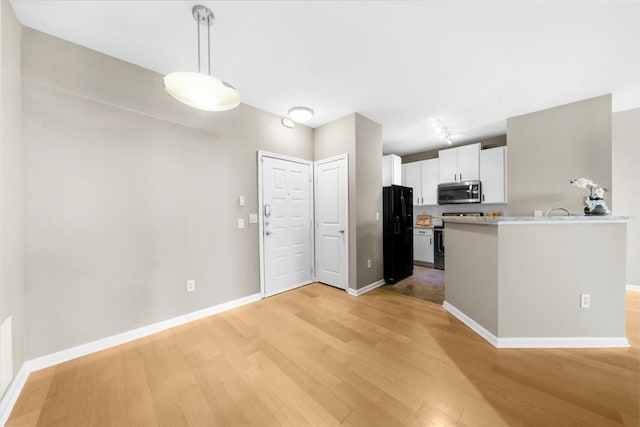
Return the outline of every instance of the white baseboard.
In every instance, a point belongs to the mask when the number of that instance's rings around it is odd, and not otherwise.
[[[8,420],[9,416],[24,386],[31,371],[30,372],[26,363],[24,363],[19,371],[10,384],[5,393],[0,401],[0,426],[4,426]]]
[[[501,338],[496,336],[451,304],[446,301],[442,305],[447,311],[491,344],[497,348],[626,348],[631,346],[626,337],[513,337]]]
[[[626,337],[531,337],[513,337],[511,338],[498,338],[497,348],[627,348],[631,346]]]
[[[359,296],[385,284],[385,280],[381,280],[374,282],[363,287],[364,288],[355,289],[347,288],[347,293],[350,295],[355,296]]]
[[[445,300],[443,306],[447,311],[483,338],[491,344],[497,348],[498,338],[492,333],[479,324],[454,306]]]
[[[94,341],[30,360],[25,362],[0,401],[0,426],[4,426],[30,373],[42,369],[49,367],[83,356],[141,338],[225,311],[258,301],[262,298],[260,293],[255,294],[186,314],[129,331]]]
[[[640,292],[640,285],[627,284],[626,286],[626,290],[631,291],[636,291]]]

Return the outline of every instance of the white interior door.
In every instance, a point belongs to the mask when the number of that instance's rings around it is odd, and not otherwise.
[[[346,290],[348,283],[348,239],[348,171],[347,154],[339,157],[319,161],[315,163],[315,174],[316,178],[315,193],[316,243],[316,280],[320,282]]]
[[[261,170],[261,225],[263,249],[263,295],[268,296],[311,283],[313,260],[311,189],[312,185],[311,163],[306,161],[273,157],[260,153]]]

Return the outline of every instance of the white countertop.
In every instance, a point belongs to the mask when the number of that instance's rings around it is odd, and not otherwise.
[[[629,216],[611,215],[593,215],[589,216],[583,215],[574,215],[570,216],[509,216],[487,217],[446,217],[446,223],[459,223],[485,225],[494,225],[533,224],[562,224],[585,223],[593,224],[598,223],[625,223],[633,218]]]

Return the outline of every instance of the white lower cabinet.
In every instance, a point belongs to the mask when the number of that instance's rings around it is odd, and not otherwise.
[[[433,229],[427,228],[414,228],[414,262],[418,264],[427,264],[432,265],[434,261],[434,252]]]

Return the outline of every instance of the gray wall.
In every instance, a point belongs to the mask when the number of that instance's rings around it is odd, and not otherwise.
[[[626,223],[583,224],[567,222],[562,224],[527,223],[494,225],[447,223],[446,230],[447,254],[447,269],[445,273],[446,301],[454,306],[498,337],[625,337],[624,243],[626,236]],[[581,293],[591,294],[591,307],[587,309],[580,308]]]
[[[23,151],[21,134],[20,49],[21,26],[18,22],[8,0],[2,0],[0,4],[1,21],[0,26],[0,98],[1,102],[0,109],[0,323],[12,315],[13,372],[14,376],[26,359],[26,340],[27,328],[24,274],[23,225]]]
[[[354,172],[356,168],[356,114],[354,113],[314,129],[314,160],[320,160],[343,154],[348,154],[348,183],[349,207],[349,288],[356,289],[357,277],[356,261],[357,259],[357,243],[356,210],[356,175]]]
[[[627,266],[626,283],[640,286],[640,235],[640,108],[613,114],[612,128],[613,132],[613,186],[615,190],[613,204],[615,206],[614,213],[632,215],[639,217],[628,224],[627,243]]]
[[[383,278],[382,245],[382,224],[374,218],[377,210],[381,215],[382,179],[382,129],[380,125],[357,113],[354,113],[315,129],[314,134],[314,149],[315,161],[346,153],[349,155],[349,253],[350,269],[349,288],[358,289],[375,282]],[[367,259],[372,259],[372,269],[367,268]]]
[[[445,300],[481,325],[494,335],[498,337],[499,269],[499,260],[498,227],[448,223],[446,231],[446,268],[444,272],[445,290]]]
[[[301,125],[289,130],[280,125],[280,118],[243,104],[230,112],[216,113],[201,112],[178,103],[162,91],[161,75],[26,28],[23,33],[23,132],[25,151],[26,280],[29,324],[28,359],[259,292],[258,226],[249,223],[245,229],[236,229],[236,219],[257,212],[257,149],[308,159],[313,159],[313,131]],[[186,294],[185,281],[196,279],[196,292]],[[238,196],[246,195],[247,206],[238,207]]]
[[[356,195],[357,248],[357,287],[360,288],[383,279],[382,234],[382,222],[374,215],[379,211],[379,218],[382,218],[382,126],[356,113],[356,169],[355,173],[357,182]],[[367,268],[367,262],[370,258],[372,267]]]
[[[587,191],[571,186],[568,181],[573,178],[586,177],[606,188],[612,189],[611,152],[612,142],[611,131],[611,94],[507,119],[508,161],[509,215],[532,215],[534,210],[546,211],[554,207],[564,207],[577,214],[582,214]],[[610,208],[614,189],[604,196]]]
[[[487,138],[480,140],[475,140],[469,141],[459,144],[455,144],[451,146],[442,147],[441,149],[446,149],[480,142],[482,149],[498,147],[499,146],[506,146],[507,139],[505,134],[493,137]],[[438,153],[440,149],[435,149],[433,150],[429,150],[413,154],[406,155],[401,157],[402,163],[407,163],[430,159],[438,157]]]
[[[625,321],[624,248],[626,224],[528,224],[499,226],[499,320],[498,329],[500,337],[624,337],[626,329]],[[580,297],[582,293],[591,294],[591,308],[585,309],[580,307]]]

